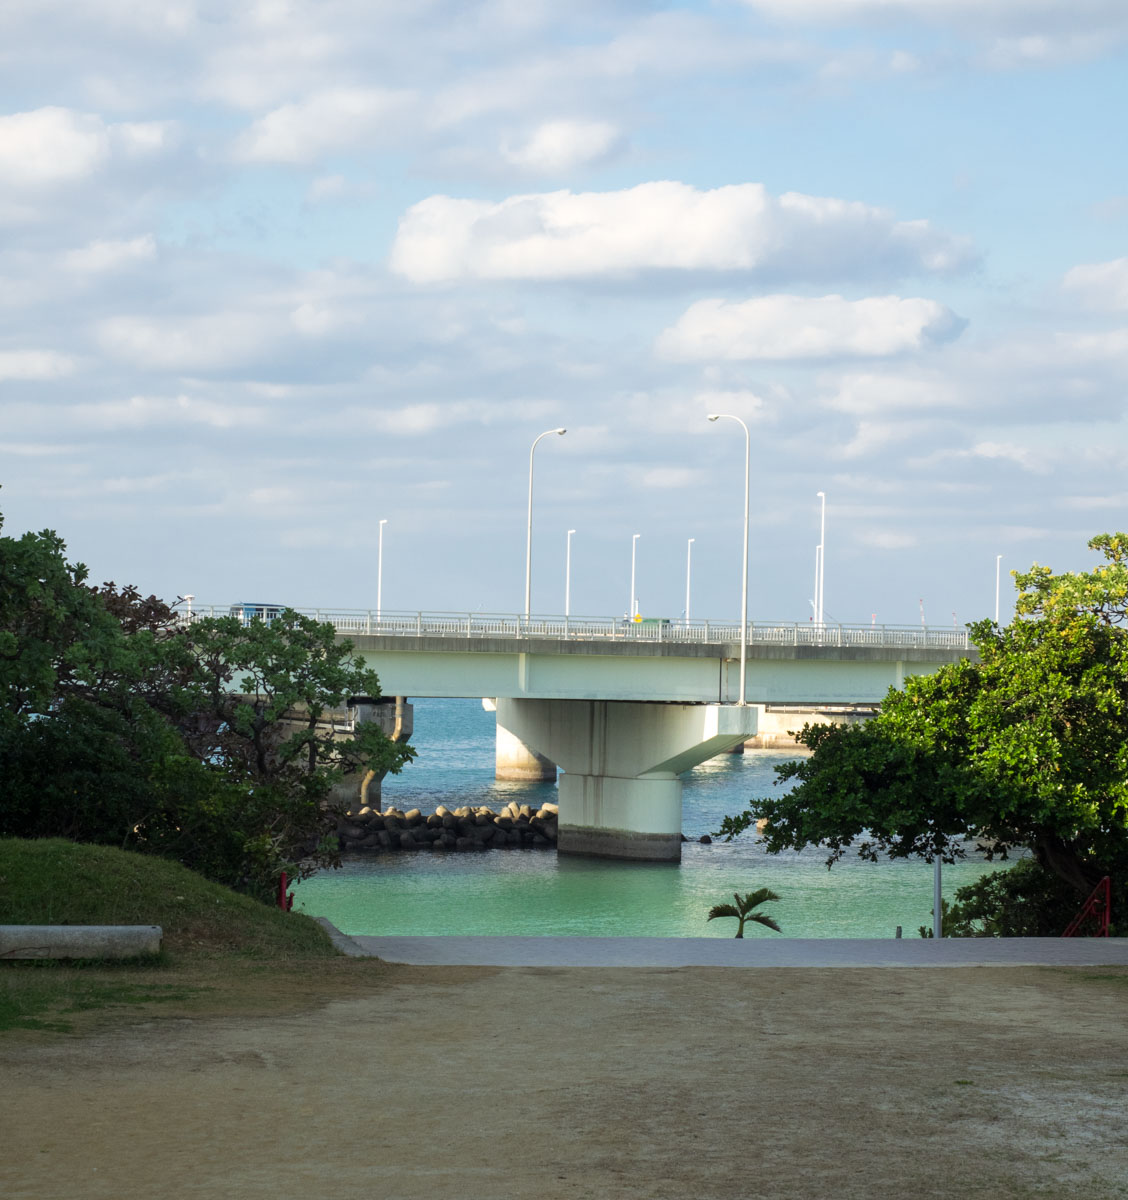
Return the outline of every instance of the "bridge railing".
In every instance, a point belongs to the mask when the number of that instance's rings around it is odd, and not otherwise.
[[[718,644],[740,642],[741,623],[730,621],[659,619],[636,621],[603,617],[522,615],[473,612],[384,611],[317,608],[295,608],[297,612],[331,624],[344,635],[367,634],[396,637],[434,637],[448,639],[546,639],[576,641],[609,641]],[[749,621],[748,645],[914,648],[961,650],[969,648],[968,631],[958,628],[772,621]],[[279,615],[281,605],[240,605],[181,607],[181,620],[191,621],[206,616],[237,616],[245,625],[257,616],[269,621]]]

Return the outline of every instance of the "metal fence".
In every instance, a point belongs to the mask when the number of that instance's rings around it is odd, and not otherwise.
[[[580,642],[620,641],[658,643],[740,643],[741,623],[730,621],[655,619],[632,621],[626,619],[482,613],[418,612],[297,608],[293,611],[333,625],[341,634],[366,634],[396,637],[435,637],[462,641],[488,639],[547,639]],[[748,645],[896,648],[969,649],[968,633],[965,629],[886,625],[857,625],[805,622],[749,621]],[[181,607],[181,619],[192,620],[207,616],[237,616],[244,625],[257,617],[268,621],[276,618],[281,609],[279,605],[238,605]]]

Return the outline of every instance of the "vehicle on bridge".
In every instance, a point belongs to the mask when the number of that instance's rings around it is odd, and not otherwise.
[[[257,617],[268,624],[281,615],[285,605],[253,602],[248,602],[230,606],[229,615],[239,618],[245,626]]]

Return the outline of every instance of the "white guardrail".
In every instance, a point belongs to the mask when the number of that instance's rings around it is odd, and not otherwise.
[[[626,619],[481,613],[377,611],[294,607],[294,611],[332,625],[342,634],[469,639],[546,639],[576,641],[610,641],[714,644],[740,642],[740,624],[730,621],[647,618],[635,622]],[[965,650],[970,646],[965,629],[886,625],[853,625],[833,623],[748,621],[748,645],[764,645],[902,648]],[[279,615],[285,605],[247,604],[181,607],[181,619],[234,615],[246,624],[256,617],[270,621]]]

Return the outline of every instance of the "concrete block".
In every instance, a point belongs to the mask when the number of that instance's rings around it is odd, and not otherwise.
[[[0,927],[0,959],[73,958],[126,958],[156,954],[160,951],[163,932],[160,926],[5,925]]]

